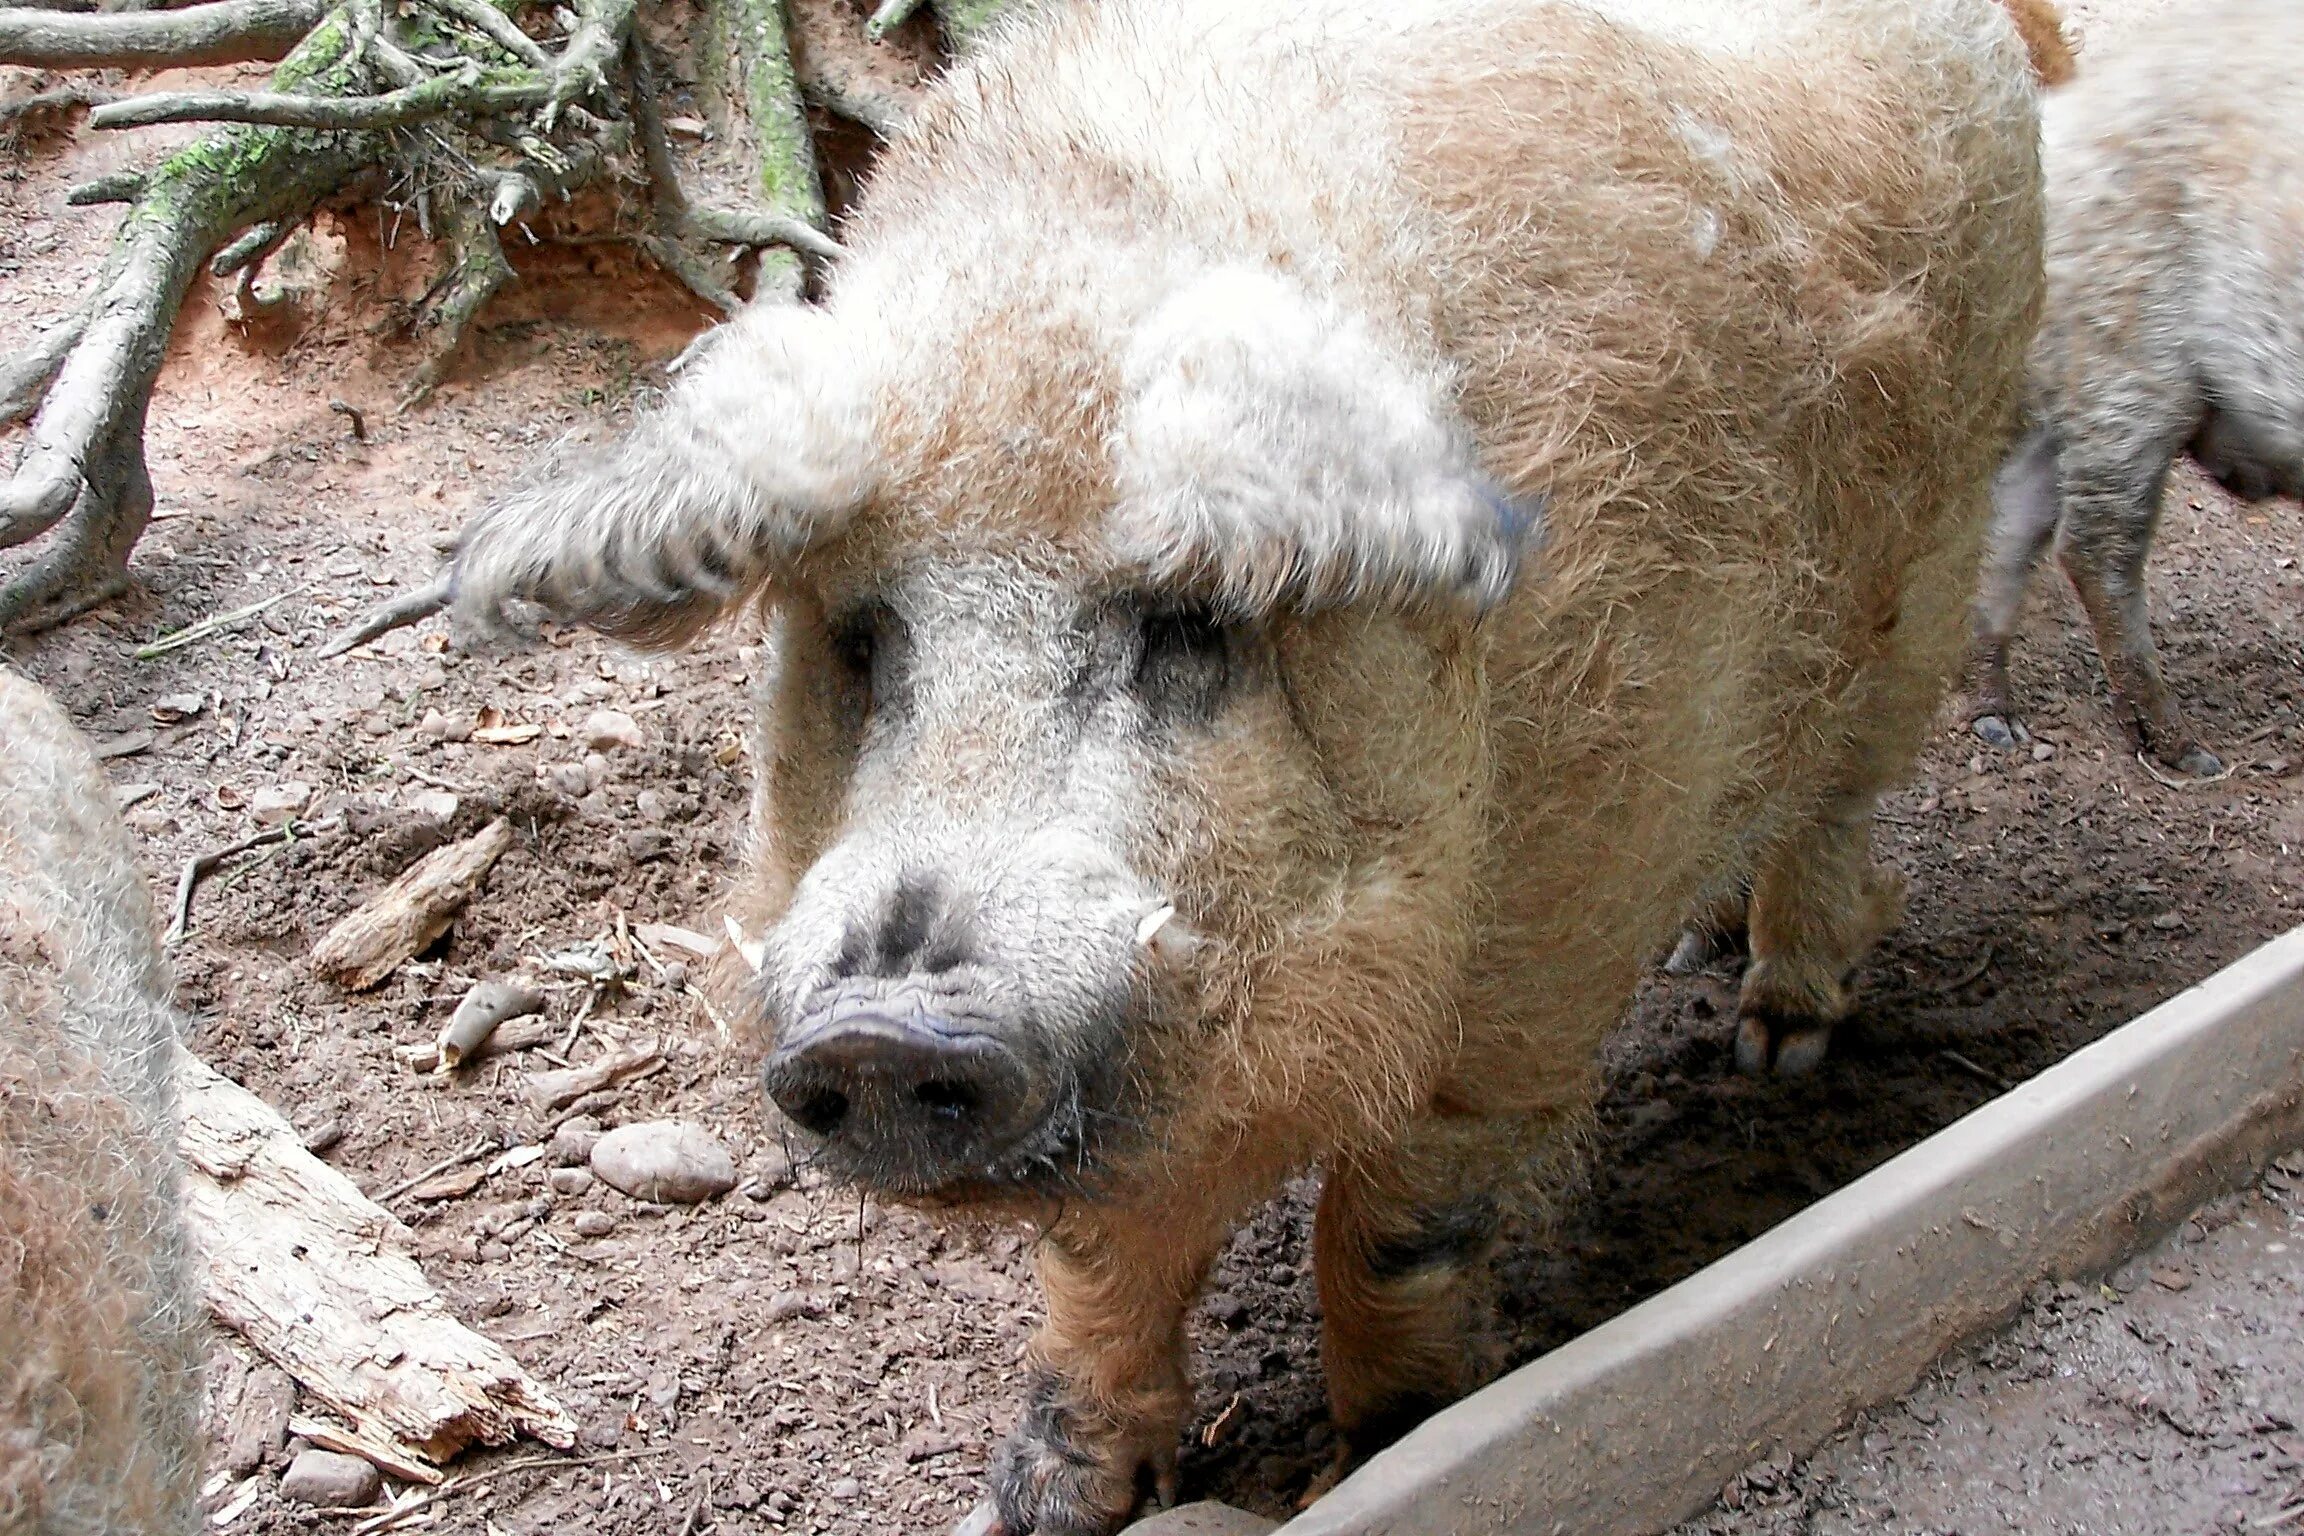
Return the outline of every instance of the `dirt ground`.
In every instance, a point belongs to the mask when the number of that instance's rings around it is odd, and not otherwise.
[[[1720,1506],[1674,1536],[1935,1536],[2054,1536],[2293,1529],[2304,1510],[2304,1223],[2304,1155],[2279,1160],[2258,1188],[2209,1204],[2161,1244],[2098,1283],[2044,1286],[2007,1331],[1943,1361],[1901,1405],[1864,1417],[1799,1466],[1763,1462],[1729,1484]]]
[[[313,655],[325,635],[381,594],[425,580],[465,512],[558,435],[608,430],[702,321],[670,285],[611,245],[517,251],[524,279],[489,315],[470,369],[417,411],[394,414],[416,354],[377,322],[422,284],[423,243],[366,211],[328,217],[287,262],[283,305],[250,325],[226,319],[218,287],[195,291],[152,408],[149,438],[160,518],[137,551],[133,594],[8,652],[104,743],[156,889],[171,890],[184,860],[248,835],[259,792],[308,784],[310,834],[233,860],[202,885],[174,963],[200,1054],[286,1111],[363,1187],[381,1192],[474,1143],[530,1145],[551,1129],[518,1091],[535,1053],[435,1086],[392,1054],[431,1035],[467,983],[643,922],[713,931],[712,897],[741,848],[748,774],[738,733],[752,652],[735,636],[680,657],[640,660],[578,633],[511,660],[465,657],[430,624],[332,662]],[[1500,1263],[1515,1358],[1530,1358],[1662,1288],[2299,919],[2304,678],[2296,598],[2304,513],[2294,502],[2241,509],[2188,467],[2178,478],[2152,573],[2152,608],[2169,670],[2203,736],[2238,769],[2228,781],[2179,791],[2151,780],[2107,729],[2099,668],[2061,582],[2041,582],[2016,661],[2032,742],[2007,754],[1980,746],[1948,715],[1915,783],[1886,804],[1879,849],[1910,876],[1910,920],[1863,971],[1864,1010],[1813,1078],[1757,1084],[1732,1071],[1733,972],[1648,982],[1612,1047],[1597,1162],[1557,1241]],[[1026,1233],[945,1231],[795,1173],[742,1050],[643,963],[621,993],[568,984],[550,1002],[567,1060],[661,1035],[672,1066],[590,1106],[608,1124],[675,1115],[705,1123],[736,1152],[743,1189],[693,1210],[644,1207],[600,1187],[561,1193],[544,1158],[436,1200],[395,1196],[432,1276],[467,1320],[507,1344],[583,1421],[583,1452],[645,1455],[508,1474],[408,1527],[460,1532],[941,1532],[967,1505],[1017,1384],[1016,1358],[1037,1316]],[[1238,1235],[1196,1323],[1201,1398],[1184,1465],[1184,1492],[1285,1514],[1328,1455],[1302,1189]],[[140,160],[150,140],[81,132],[0,151],[0,351],[62,312],[101,258],[115,214],[63,206],[65,186]],[[349,996],[313,978],[302,957],[325,927],[424,850],[504,813],[520,837],[443,945],[371,993]],[[279,1455],[245,1487],[219,1472],[209,1498],[236,1533],[309,1529],[270,1489]],[[133,648],[200,619],[270,598],[263,613],[147,662]],[[629,713],[644,742],[596,753],[578,735],[601,708]],[[244,1362],[220,1344],[214,1394],[228,1416]],[[538,725],[533,740],[488,746],[471,727]],[[2086,1296],[2037,1325],[2091,1327]],[[2064,1481],[2107,1475],[2103,1459],[2059,1472]]]

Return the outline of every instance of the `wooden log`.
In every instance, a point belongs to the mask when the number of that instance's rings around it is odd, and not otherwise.
[[[418,1477],[475,1443],[500,1446],[522,1433],[559,1449],[574,1445],[576,1425],[567,1412],[500,1346],[454,1320],[414,1260],[412,1234],[342,1174],[305,1151],[292,1127],[276,1111],[178,1048],[177,1077],[182,1103],[187,1217],[202,1263],[207,1299],[214,1314],[345,1421],[343,1437],[399,1476]]]
[[[434,850],[359,908],[338,922],[312,951],[312,962],[317,973],[355,991],[374,987],[405,960],[420,952],[442,933],[513,839],[510,824],[501,817],[467,840]]]

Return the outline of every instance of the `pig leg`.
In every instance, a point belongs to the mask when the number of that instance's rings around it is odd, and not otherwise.
[[[2044,428],[2031,431],[2007,457],[1993,483],[1994,512],[1974,614],[1977,680],[1971,713],[1971,727],[1984,741],[2003,747],[2015,745],[2007,656],[2031,573],[2053,538],[2060,513],[2057,444],[2053,433]]]
[[[1317,1214],[1314,1257],[1324,1317],[1323,1359],[1334,1424],[1340,1436],[1342,1459],[1375,1451],[1487,1378],[1500,1360],[1491,1336],[1487,1256],[1496,1231],[1498,1204],[1485,1182],[1508,1157],[1493,1122],[1465,1117],[1428,1118],[1399,1146],[1338,1159],[1328,1172]]]
[[[2195,459],[2233,495],[2250,503],[2281,495],[2304,496],[2304,431],[2273,418],[2272,414],[2218,406],[2209,410],[2189,448]]]
[[[2143,571],[2158,518],[2169,458],[2165,451],[2154,451],[2148,459],[2078,465],[2067,462],[2067,510],[2059,534],[2058,557],[2090,619],[2111,689],[2116,716],[2132,743],[2179,772],[2208,777],[2223,771],[2218,758],[2194,741],[2163,678],[2149,626]]]
[[[1101,1536],[1119,1528],[1140,1501],[1142,1475],[1149,1470],[1154,1498],[1172,1502],[1179,1440],[1191,1402],[1184,1318],[1230,1226],[1203,1219],[1196,1227],[1178,1202],[1160,1211],[1077,1210],[1046,1235],[1037,1254],[1049,1317],[1032,1343],[1026,1405],[990,1467],[990,1497],[961,1529],[993,1536]]]
[[[1850,1011],[1854,971],[1870,948],[1902,918],[1903,876],[1870,861],[1870,826],[1878,792],[1868,789],[1841,796],[1820,815],[1769,851],[1756,878],[1749,919],[1751,959],[1742,987],[1735,1060],[1743,1072],[1794,1075],[1811,1070],[1825,1056],[1834,1026]]]

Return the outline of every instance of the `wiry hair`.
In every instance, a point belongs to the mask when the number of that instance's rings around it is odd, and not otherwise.
[[[463,535],[454,565],[452,602],[458,619],[485,634],[505,627],[507,605],[523,600],[633,642],[666,645],[689,639],[753,592],[861,499],[869,485],[870,388],[862,372],[839,354],[823,316],[796,306],[763,304],[708,339],[666,399],[611,447],[564,452],[474,521]]]
[[[1364,322],[1269,272],[1222,267],[1182,287],[1149,315],[1131,337],[1122,366],[1121,424],[1111,447],[1119,501],[1110,538],[1116,557],[1160,582],[1211,587],[1242,612],[1454,597],[1481,613],[1503,599],[1514,578],[1534,516],[1508,499],[1477,467],[1469,434],[1433,383],[1397,362],[1399,348],[1379,345]]]
[[[177,1023],[165,1000],[168,979],[152,932],[152,910],[105,783],[60,710],[31,684],[0,668],[0,1530],[51,1536],[182,1533],[197,1529],[198,1373],[203,1337],[179,1205],[173,1078]]]

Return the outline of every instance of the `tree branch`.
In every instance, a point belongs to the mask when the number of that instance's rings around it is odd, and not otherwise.
[[[179,67],[284,59],[316,24],[327,7],[318,0],[213,0],[175,11],[77,14],[12,6],[0,8],[0,63],[57,67]]]
[[[437,78],[383,94],[336,99],[298,93],[206,91],[149,94],[111,103],[91,112],[90,125],[104,130],[185,121],[218,121],[315,130],[384,131],[453,116],[505,115],[544,103],[550,87],[528,78],[514,83],[490,83],[473,71]]]

